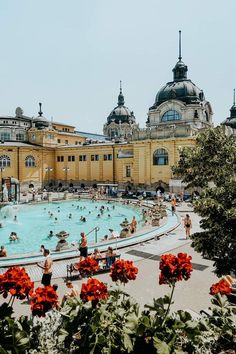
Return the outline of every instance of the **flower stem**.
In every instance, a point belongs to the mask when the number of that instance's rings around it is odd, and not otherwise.
[[[8,304],[10,307],[10,303],[13,297],[13,296],[12,294],[9,300]]]
[[[167,317],[169,313],[170,308],[172,300],[175,287],[175,282],[173,283],[171,283],[172,288],[169,302],[167,309],[165,313],[163,321],[161,327],[163,327],[166,321]]]
[[[12,301],[11,305],[12,307],[15,300],[15,296],[14,295]]]

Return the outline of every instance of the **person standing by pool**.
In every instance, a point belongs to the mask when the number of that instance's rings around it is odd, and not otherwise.
[[[171,205],[172,217],[176,211],[176,199],[174,195],[171,200]]]
[[[189,214],[186,214],[186,217],[184,219],[184,226],[186,233],[186,238],[187,240],[190,236],[190,231],[192,227],[192,222],[190,217]]]
[[[137,222],[135,216],[133,216],[131,223],[131,233],[132,233],[136,232],[137,224]]]
[[[81,239],[79,243],[80,258],[80,262],[84,257],[85,259],[88,255],[87,239],[85,233],[83,232],[81,232],[80,237],[81,235]]]
[[[41,282],[44,286],[46,286],[50,285],[51,281],[52,273],[52,268],[53,262],[50,256],[50,251],[47,249],[44,250],[45,261],[43,267],[41,264],[37,263],[38,266],[42,269],[43,269],[43,274]]]

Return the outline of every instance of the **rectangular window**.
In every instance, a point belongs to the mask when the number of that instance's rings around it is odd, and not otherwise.
[[[16,140],[20,141],[25,139],[25,137],[23,133],[17,133],[16,136]]]
[[[131,167],[132,166],[129,165],[125,166],[126,177],[131,177]]]
[[[99,155],[95,154],[97,155],[91,155],[91,161],[99,161]]]
[[[104,154],[103,157],[104,161],[111,161],[112,159],[112,154]]]
[[[60,143],[61,143],[61,139],[57,139],[57,142]]]
[[[65,140],[65,144],[68,144],[68,140]]]
[[[70,162],[74,162],[75,161],[75,157],[73,154],[72,156],[68,156],[68,161]]]
[[[64,156],[57,156],[57,162],[64,162]]]
[[[86,161],[86,155],[79,155],[79,161]]]
[[[0,135],[0,140],[10,140],[10,133],[6,132],[1,132]]]

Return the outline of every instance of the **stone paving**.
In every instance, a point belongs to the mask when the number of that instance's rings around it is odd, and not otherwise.
[[[170,291],[167,285],[159,285],[158,281],[159,271],[159,263],[160,255],[164,253],[171,253],[176,254],[179,252],[185,252],[191,255],[193,259],[194,267],[191,278],[186,282],[184,281],[177,283],[175,292],[173,310],[182,309],[188,309],[197,312],[210,306],[210,300],[209,289],[212,283],[216,282],[217,278],[213,271],[213,262],[203,258],[190,247],[191,241],[186,239],[182,222],[175,230],[163,236],[158,240],[152,240],[123,249],[120,251],[122,259],[133,260],[136,265],[139,269],[139,273],[137,279],[128,283],[125,287],[125,291],[134,297],[140,304],[142,308],[145,303],[150,303],[154,297],[156,298],[164,295]],[[54,262],[52,283],[56,283],[59,285],[58,292],[60,300],[66,291],[65,281],[66,273],[66,265],[72,261],[62,261]],[[198,216],[192,212],[192,207],[185,203],[177,207],[177,211],[182,218],[187,213],[189,213],[193,224],[193,232],[200,230],[199,222],[200,220]],[[35,265],[31,266],[27,266],[26,269],[32,280],[36,282],[35,287],[39,286],[42,275],[42,270]],[[16,315],[27,314],[31,312],[27,303],[20,303],[20,301],[15,301],[14,309]],[[97,278],[109,284],[113,284],[108,273],[97,275]],[[84,280],[74,280],[80,286]]]

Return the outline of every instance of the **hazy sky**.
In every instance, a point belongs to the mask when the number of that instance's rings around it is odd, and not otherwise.
[[[0,114],[13,115],[17,106],[21,106],[27,116],[36,116],[38,111],[38,102],[42,102],[44,115],[49,119],[74,125],[80,130],[101,133],[107,117],[116,105],[119,91],[119,80],[122,80],[125,103],[134,113],[141,127],[145,126],[148,109],[154,102],[156,93],[167,82],[172,80],[172,70],[178,59],[178,30],[182,29],[182,48],[183,60],[188,66],[188,78],[204,91],[206,99],[210,101],[213,108],[215,125],[228,117],[233,98],[233,89],[236,85],[235,24],[236,0],[171,0],[167,1],[153,0],[61,0],[4,0],[0,6],[0,46],[1,50],[0,63],[1,96],[0,107]]]

